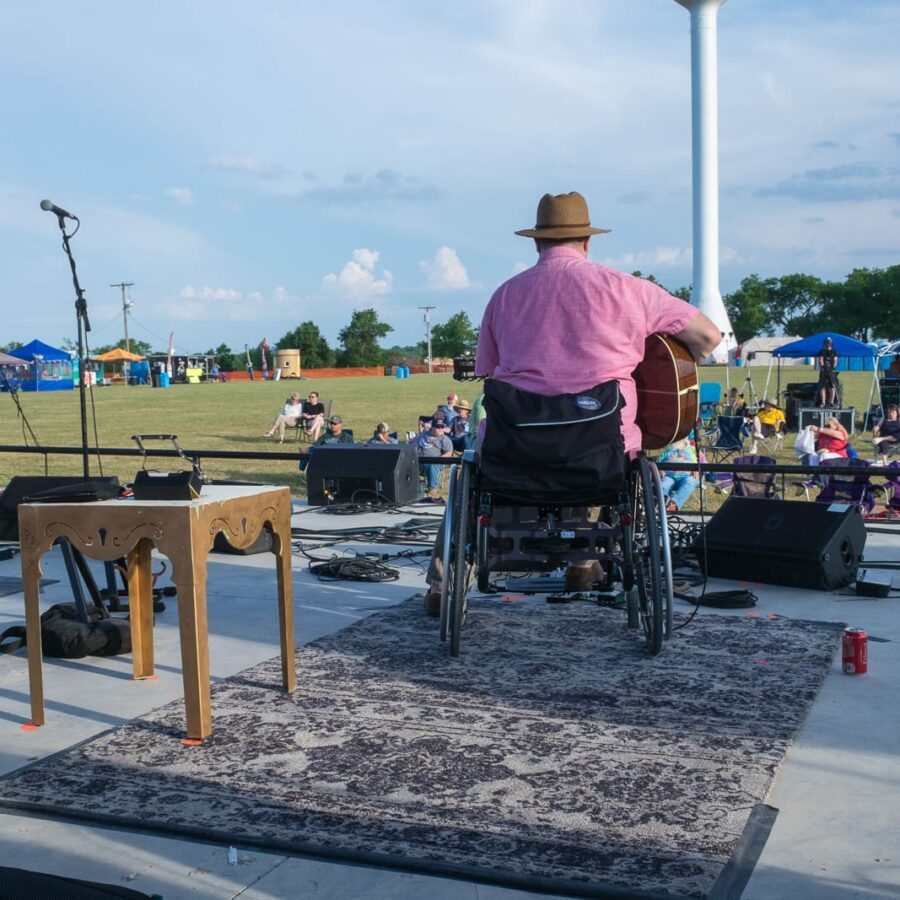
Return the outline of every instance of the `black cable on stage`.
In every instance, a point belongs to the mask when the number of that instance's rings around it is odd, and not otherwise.
[[[696,614],[696,607],[705,606],[721,609],[731,609],[750,608],[756,605],[758,599],[754,593],[747,589],[738,589],[712,592],[703,592],[699,598],[694,598],[681,595],[675,596],[696,606],[687,622]]]
[[[381,583],[399,580],[399,571],[374,560],[361,557],[346,558],[336,556],[329,560],[321,562],[310,562],[309,569],[319,580],[340,580]]]
[[[702,443],[701,439],[702,431],[695,426],[695,444],[697,456],[697,469],[700,492],[700,499],[699,497],[701,522],[695,528],[693,548],[698,540],[702,543],[703,561],[702,568],[703,575],[701,594],[699,598],[677,595],[681,600],[693,604],[694,608],[686,620],[679,625],[673,627],[673,631],[682,629],[691,623],[701,605],[706,605],[705,601],[708,585],[708,552],[707,543],[703,485],[704,471],[700,458],[702,451]]]

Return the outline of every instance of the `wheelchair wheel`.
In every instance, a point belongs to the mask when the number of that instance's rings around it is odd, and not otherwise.
[[[439,634],[441,642],[447,639],[449,613],[453,579],[452,553],[453,541],[453,529],[455,518],[455,505],[457,474],[458,466],[454,464],[450,468],[448,483],[448,492],[444,516],[441,526],[443,530],[443,537],[441,597],[439,624]]]
[[[455,493],[453,521],[453,550],[451,564],[452,572],[449,609],[450,655],[454,657],[459,656],[461,631],[464,624],[467,610],[467,565],[466,552],[468,543],[471,506],[470,490],[471,466],[464,463],[460,466]]]
[[[671,556],[671,548],[666,509],[666,500],[662,487],[660,473],[655,463],[650,463],[649,468],[651,473],[656,501],[656,506],[658,515],[662,569],[662,594],[664,609],[664,639],[671,637],[673,625],[674,585]]]
[[[490,575],[487,564],[488,550],[488,541],[487,528],[481,523],[480,519],[476,519],[475,527],[476,531],[476,555],[477,589],[482,594],[491,592]]]
[[[663,569],[657,500],[650,464],[645,457],[638,457],[634,480],[634,561],[638,595],[640,617],[650,654],[654,656],[661,652],[664,632],[665,613],[663,592]]]

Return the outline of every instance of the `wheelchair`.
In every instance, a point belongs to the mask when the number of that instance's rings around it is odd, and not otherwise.
[[[658,655],[672,632],[673,581],[667,515],[657,466],[640,453],[626,461],[624,477],[616,488],[577,503],[525,499],[505,494],[502,486],[484,484],[480,453],[467,449],[459,463],[450,467],[447,504],[443,525],[443,576],[439,625],[441,641],[449,640],[450,656],[458,657],[466,621],[470,585],[474,582],[481,593],[491,592],[491,573],[550,572],[570,562],[597,560],[605,570],[601,589],[610,590],[618,581],[626,595],[626,611],[629,627],[642,629],[650,656]]]

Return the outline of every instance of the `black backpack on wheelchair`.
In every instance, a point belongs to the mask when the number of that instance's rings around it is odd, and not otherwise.
[[[481,457],[482,487],[496,489],[508,497],[525,501],[583,504],[606,501],[625,490],[626,462],[621,427],[621,409],[624,404],[617,381],[609,381],[579,393],[544,396],[525,391],[497,379],[490,379],[485,384],[484,402],[488,421]]]

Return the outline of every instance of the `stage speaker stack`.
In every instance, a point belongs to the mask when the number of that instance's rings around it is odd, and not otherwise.
[[[859,508],[847,504],[730,497],[710,520],[693,547],[701,567],[709,576],[819,590],[831,590],[853,583],[862,560],[866,537],[864,522]]]
[[[320,506],[338,502],[387,502],[398,505],[413,503],[418,499],[419,465],[415,446],[410,444],[383,445],[351,444],[327,444],[311,448],[309,464],[306,470],[308,501],[310,505]]]

